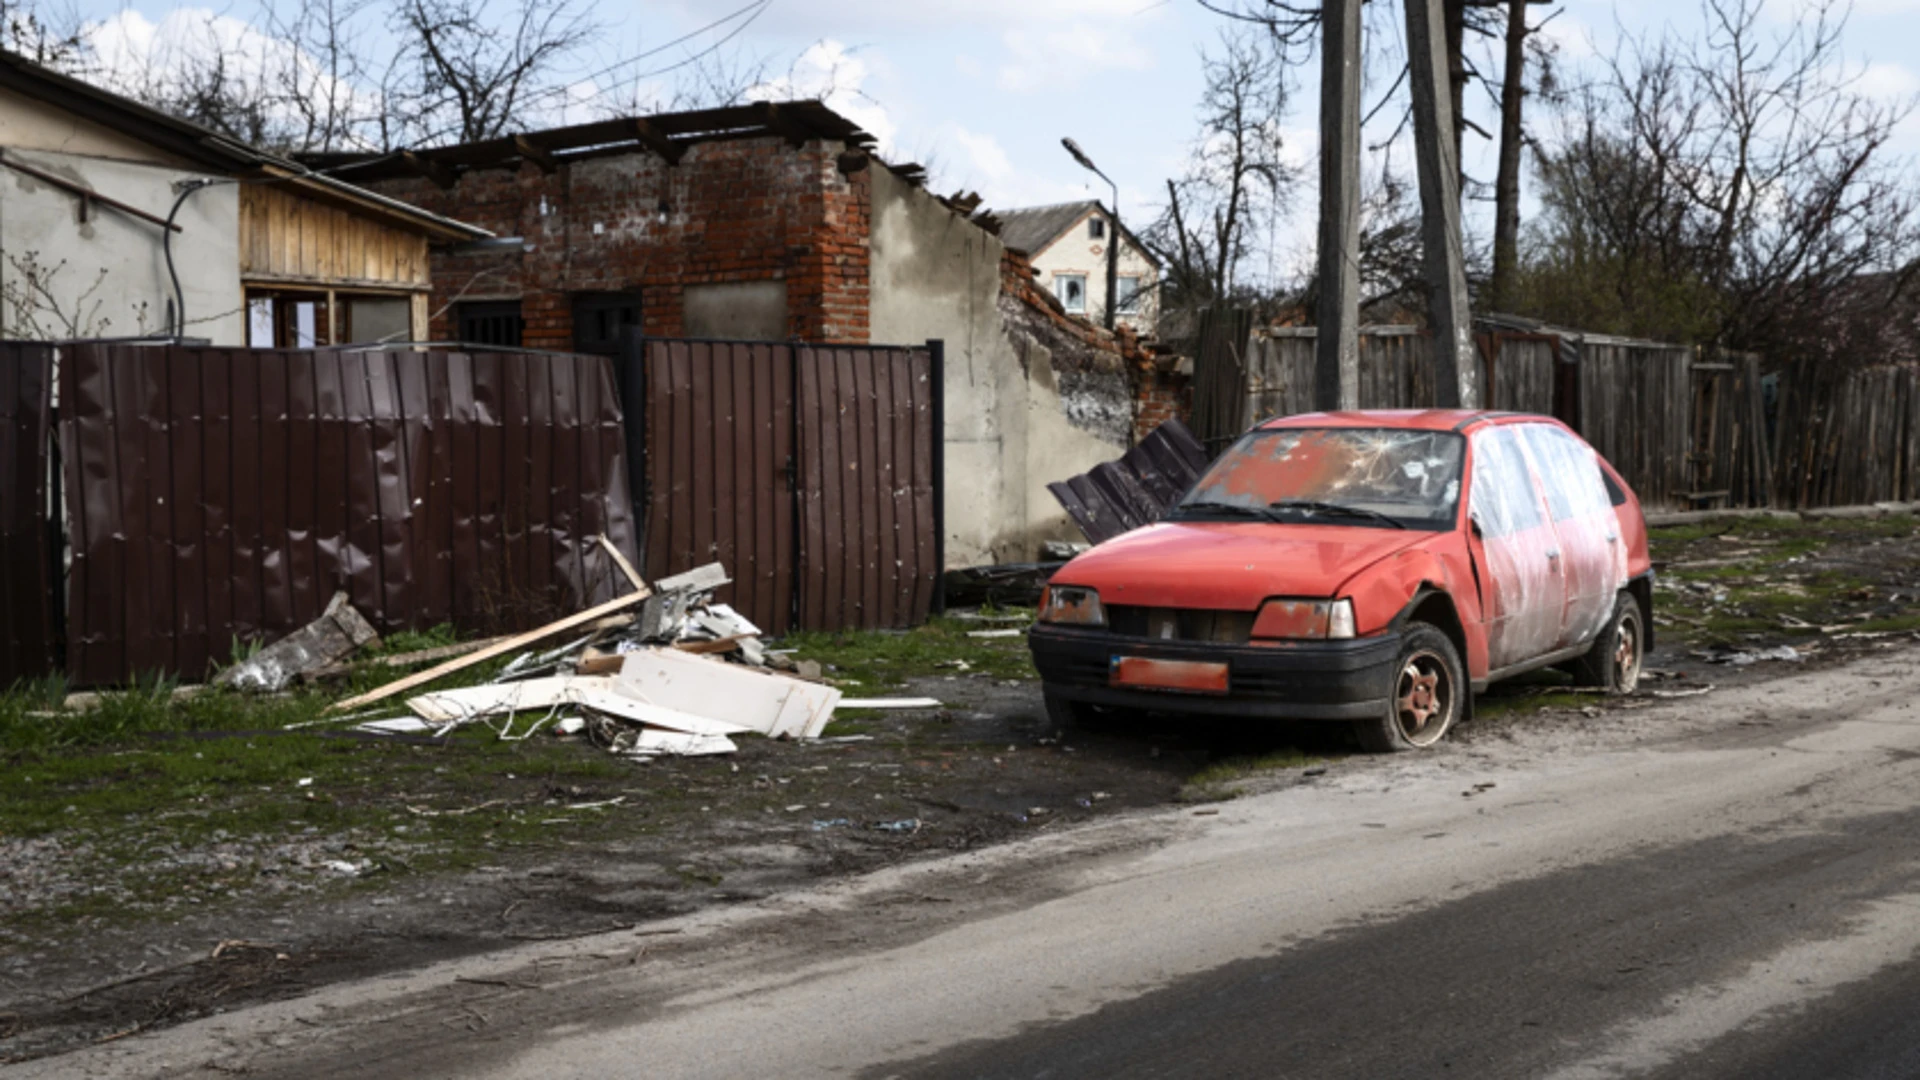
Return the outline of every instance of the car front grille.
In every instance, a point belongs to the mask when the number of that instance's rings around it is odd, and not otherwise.
[[[1257,613],[1225,610],[1171,608],[1123,605],[1107,605],[1109,630],[1116,635],[1156,640],[1247,644]]]

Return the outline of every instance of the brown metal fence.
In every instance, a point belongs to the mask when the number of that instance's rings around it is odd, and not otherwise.
[[[59,632],[56,547],[50,515],[51,487],[51,394],[55,352],[49,344],[0,342],[0,635],[5,654],[0,655],[0,690],[20,680],[41,677],[57,669]]]
[[[387,351],[324,352],[84,344],[62,347],[60,414],[71,548],[67,672],[76,683],[103,683],[160,670],[197,678],[228,658],[237,642],[277,637],[315,618],[338,589],[382,630],[454,625],[487,629],[535,623],[550,610],[572,610],[609,597],[622,588],[593,541],[602,532],[629,554],[636,550],[619,407],[606,358],[557,354]]]
[[[735,581],[719,595],[770,634],[805,629],[902,627],[924,620],[932,604],[941,560],[938,498],[940,458],[938,345],[916,349],[650,339],[627,343],[621,363],[638,365],[645,388],[645,561],[648,577],[659,578],[718,560]]]

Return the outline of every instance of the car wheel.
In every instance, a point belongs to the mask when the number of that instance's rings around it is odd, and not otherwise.
[[[1057,733],[1088,730],[1094,726],[1094,711],[1089,704],[1069,699],[1050,691],[1042,691],[1047,719],[1052,729]]]
[[[1463,695],[1472,692],[1465,680],[1459,655],[1451,640],[1438,628],[1423,622],[1409,623],[1398,658],[1393,666],[1388,698],[1381,717],[1355,722],[1355,730],[1362,747],[1371,752],[1393,752],[1427,748],[1438,742],[1463,712]]]
[[[1645,638],[1642,616],[1638,603],[1630,594],[1622,592],[1618,597],[1612,617],[1589,651],[1570,667],[1577,685],[1602,689],[1611,694],[1631,694],[1637,686],[1644,656]]]

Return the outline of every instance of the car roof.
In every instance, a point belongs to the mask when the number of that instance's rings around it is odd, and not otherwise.
[[[1306,413],[1270,419],[1255,425],[1257,430],[1305,427],[1364,427],[1463,432],[1478,425],[1532,421],[1564,426],[1559,420],[1545,415],[1492,410],[1433,409],[1373,409]]]

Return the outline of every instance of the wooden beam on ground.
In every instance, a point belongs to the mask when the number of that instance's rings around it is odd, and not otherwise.
[[[457,182],[457,176],[452,170],[443,164],[424,157],[413,151],[402,151],[399,158],[413,172],[428,179],[444,190],[451,190]]]
[[[1358,351],[1361,41],[1361,0],[1325,0],[1322,6],[1323,36],[1320,112],[1321,156],[1318,244],[1318,299],[1314,405],[1321,410],[1358,409],[1359,362]]]
[[[525,135],[513,135],[513,144],[521,157],[533,163],[545,174],[553,174],[557,169],[557,161],[551,153],[536,145]]]
[[[1417,166],[1421,199],[1424,275],[1427,280],[1437,407],[1480,408],[1482,399],[1480,374],[1472,343],[1471,317],[1465,275],[1459,204],[1459,176],[1443,0],[1404,0]]]
[[[642,118],[634,118],[632,122],[635,139],[666,160],[669,165],[677,165],[685,151],[685,147],[675,143],[648,121]]]
[[[650,595],[650,590],[643,589],[582,611],[534,630],[498,641],[492,645],[332,705],[327,712],[347,711],[430,683],[449,674],[538,642],[569,630],[595,621],[635,605]]]

